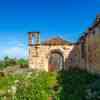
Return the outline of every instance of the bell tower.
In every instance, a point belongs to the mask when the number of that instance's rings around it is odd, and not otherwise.
[[[40,44],[40,32],[29,32],[29,46]],[[34,44],[33,41],[33,36],[34,38]]]

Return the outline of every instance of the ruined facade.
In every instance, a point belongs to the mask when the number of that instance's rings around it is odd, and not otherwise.
[[[40,33],[38,32],[29,32],[29,58],[28,56],[29,62],[29,66],[34,69],[45,70],[45,71],[54,70],[62,70],[62,69],[66,70],[72,67],[78,67],[82,69],[85,69],[92,72],[94,71],[98,72],[96,71],[100,72],[100,38],[100,18],[98,15],[96,19],[96,20],[92,26],[88,29],[89,30],[82,35],[84,36],[81,36],[78,42],[73,44],[68,42],[68,41],[61,39],[63,38],[58,37],[50,39],[41,43],[40,42]],[[35,41],[34,40],[34,45],[33,42],[33,37]]]
[[[70,52],[73,48],[74,46],[71,44],[70,44],[66,41],[60,38],[53,38],[42,43],[40,43],[38,39],[39,39],[39,33],[35,32],[29,32],[29,66],[34,69],[47,70],[45,71],[51,70],[58,69],[56,70],[64,69],[65,67],[65,63],[66,57],[67,59]],[[33,36],[38,35],[37,37],[35,37],[36,41],[35,40],[35,44],[32,44],[32,36]],[[58,67],[60,68],[57,68]]]

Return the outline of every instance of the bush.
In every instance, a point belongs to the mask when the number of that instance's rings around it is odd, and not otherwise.
[[[17,60],[14,58],[10,58],[7,56],[3,58],[5,59],[3,60],[1,60],[0,63],[0,69],[3,69],[7,67],[12,66],[17,64]]]
[[[5,67],[5,65],[3,61],[0,61],[0,69],[6,68]]]
[[[99,100],[100,98],[100,79],[97,79],[96,81],[90,84],[86,91],[86,95],[87,93],[86,98],[88,100]]]
[[[5,58],[4,56],[4,59],[0,61],[0,69],[3,69],[8,67],[12,67],[16,65],[18,65],[22,68],[27,68],[28,66],[28,61],[27,60],[22,58],[20,59],[13,58],[9,58],[7,55]]]
[[[55,85],[56,81],[56,75],[55,73],[39,72],[30,72],[22,76],[18,77],[16,77],[16,80],[20,81],[16,84],[11,85],[13,86],[10,85],[8,90],[11,92],[7,92],[5,95],[5,96],[7,99],[8,100],[10,97],[11,99],[12,100],[48,100],[49,97],[54,96],[54,90],[53,92],[52,87]],[[12,81],[15,81],[15,77],[14,80]],[[11,81],[10,79],[9,81]],[[13,92],[14,90],[14,94]]]
[[[59,72],[58,74],[58,78],[60,87],[60,92],[59,90],[58,96],[60,99],[61,100],[86,100],[85,97],[87,95],[86,92],[87,86],[91,84],[90,83],[94,82],[98,77],[95,75],[93,75],[85,71],[83,71],[76,69],[78,70],[72,70]],[[93,100],[95,99],[90,99]]]
[[[19,64],[21,68],[27,68],[28,66],[28,61],[25,59],[19,59],[17,62],[18,66]]]

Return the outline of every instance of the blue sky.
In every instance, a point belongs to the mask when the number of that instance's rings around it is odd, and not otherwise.
[[[27,37],[28,39],[27,32],[32,31],[40,31],[41,33],[41,40],[45,40],[52,37],[59,36],[60,36],[65,39],[73,42],[77,41],[77,40],[86,29],[92,24],[96,16],[96,14],[100,13],[100,0],[0,0],[0,52],[0,58],[4,57],[5,55],[18,57],[18,58],[26,56],[26,54],[27,50],[26,50],[28,42]]]

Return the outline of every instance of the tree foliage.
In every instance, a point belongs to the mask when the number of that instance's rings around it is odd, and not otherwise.
[[[0,60],[0,69],[3,69],[9,67],[14,67],[15,65],[19,65],[21,68],[28,67],[28,63],[27,59],[22,58],[18,59],[14,58],[11,58],[7,56],[6,57],[5,56],[3,60]]]

